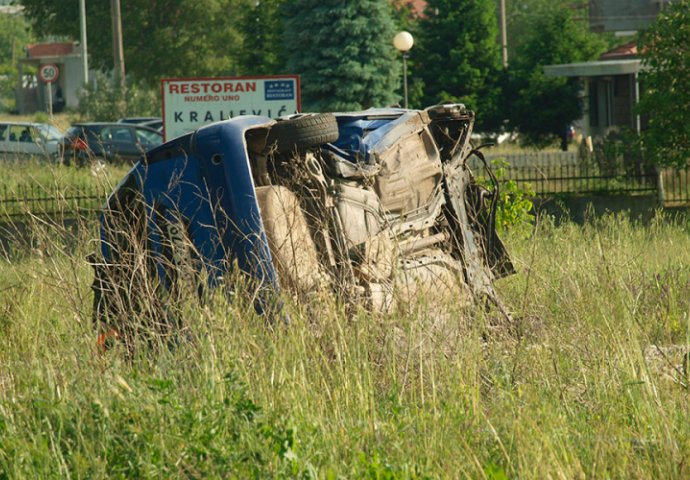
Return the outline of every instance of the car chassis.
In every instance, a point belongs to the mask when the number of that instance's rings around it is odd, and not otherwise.
[[[403,303],[422,299],[431,302],[447,298],[456,303],[486,302],[508,315],[495,292],[493,280],[515,272],[495,228],[498,185],[482,154],[469,143],[475,114],[460,104],[445,104],[418,110],[391,108],[332,114],[300,114],[278,120],[257,116],[244,116],[208,125],[147,152],[110,195],[102,213],[100,252],[90,258],[95,271],[94,315],[97,322],[123,334],[128,329],[127,320],[134,312],[150,314],[170,326],[169,306],[181,295],[199,295],[229,281],[231,271],[248,273],[257,311],[273,313],[281,310],[280,289],[301,297],[320,290],[331,290],[347,303],[363,304],[373,311],[390,312]],[[479,157],[494,185],[493,192],[478,184],[466,161],[472,154]]]

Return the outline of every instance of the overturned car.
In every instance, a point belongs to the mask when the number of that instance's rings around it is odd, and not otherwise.
[[[446,104],[418,110],[392,108],[330,114],[300,114],[278,120],[250,115],[208,125],[149,151],[110,195],[101,217],[101,252],[91,257],[95,272],[94,314],[97,320],[119,330],[126,329],[126,320],[133,312],[160,315],[178,295],[202,295],[205,290],[226,284],[231,272],[244,272],[255,295],[254,304],[259,312],[280,310],[280,289],[298,296],[325,289],[377,312],[389,312],[401,303],[423,298],[430,302],[442,295],[464,302],[483,301],[503,309],[493,287],[493,279],[512,273],[514,269],[495,230],[496,195],[476,183],[466,161],[472,155],[483,156],[469,143],[475,115],[460,104]],[[489,178],[495,179],[484,162]]]

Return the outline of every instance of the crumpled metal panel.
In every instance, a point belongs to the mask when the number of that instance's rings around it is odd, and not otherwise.
[[[471,227],[474,220],[469,217],[465,201],[465,191],[471,180],[471,173],[462,166],[454,166],[447,163],[444,168],[445,172],[445,178],[450,206],[454,218],[450,220],[455,223],[455,229],[456,240],[464,261],[467,283],[475,295],[483,294],[494,300],[498,301],[493,285],[493,275],[485,259],[486,257],[482,247],[482,240]]]

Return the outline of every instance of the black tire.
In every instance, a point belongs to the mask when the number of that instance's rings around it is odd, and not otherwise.
[[[279,152],[289,152],[294,150],[303,151],[309,148],[336,141],[339,135],[337,122],[333,114],[328,113],[326,114],[310,114],[287,120],[280,121],[273,125],[268,135],[267,144],[269,148],[275,144]]]

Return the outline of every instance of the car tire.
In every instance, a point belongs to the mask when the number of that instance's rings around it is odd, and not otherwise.
[[[309,114],[286,120],[279,121],[272,126],[267,138],[267,147],[275,145],[279,152],[287,152],[295,150],[301,151],[327,143],[333,142],[337,140],[339,136],[337,121],[333,114]]]

